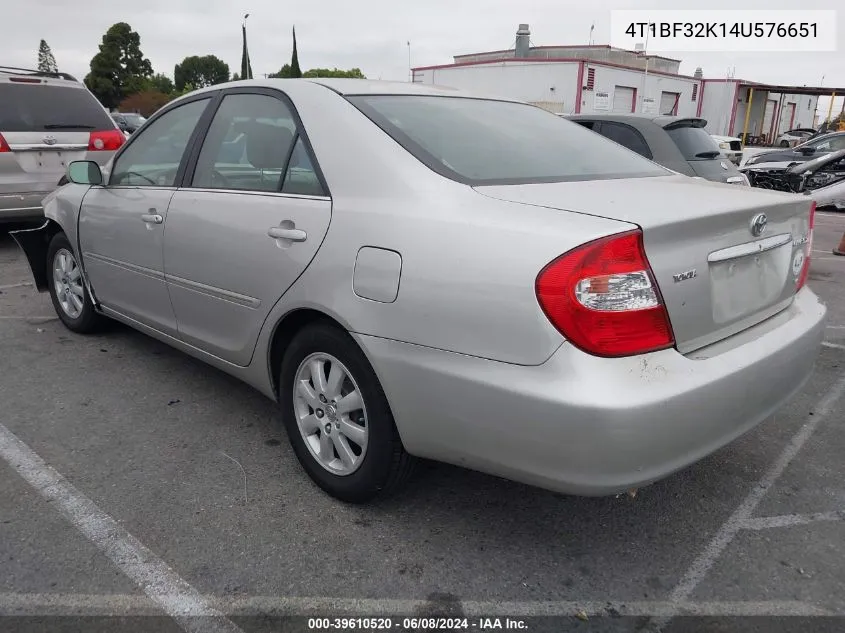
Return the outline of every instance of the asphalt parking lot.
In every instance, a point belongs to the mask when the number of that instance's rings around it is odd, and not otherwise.
[[[472,624],[480,617],[567,616],[563,619],[530,621],[532,630],[762,630],[841,630],[845,623],[845,258],[830,254],[845,231],[845,214],[818,214],[810,285],[829,306],[827,337],[811,381],[782,412],[706,460],[655,485],[615,498],[570,498],[444,465],[426,464],[404,496],[370,507],[345,506],[320,492],[303,473],[276,425],[275,405],[241,383],[118,323],[101,336],[72,335],[56,319],[48,296],[35,293],[24,258],[4,232],[0,238],[0,630],[76,630],[82,616],[118,616],[147,630],[248,631],[294,629],[259,615],[466,615]],[[78,630],[97,631],[95,618]]]

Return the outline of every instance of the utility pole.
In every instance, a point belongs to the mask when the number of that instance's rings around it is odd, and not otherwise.
[[[409,40],[407,41],[408,57],[408,68],[409,82],[413,83],[413,75],[411,57],[411,44]]]

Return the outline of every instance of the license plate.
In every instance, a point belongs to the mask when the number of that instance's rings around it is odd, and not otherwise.
[[[710,276],[712,306],[714,322],[722,324],[747,316],[777,303],[782,296],[789,273],[792,251],[790,243],[773,250],[710,264],[709,270]]]
[[[45,173],[64,172],[67,164],[71,160],[67,153],[59,151],[27,151],[25,152],[16,152],[16,157],[23,170],[30,173]]]

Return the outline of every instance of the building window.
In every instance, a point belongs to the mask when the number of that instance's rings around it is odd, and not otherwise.
[[[698,84],[693,84],[692,88],[692,92],[691,101],[695,102],[697,100],[698,92]]]
[[[595,68],[589,68],[587,72],[587,79],[586,90],[593,90],[595,83]]]

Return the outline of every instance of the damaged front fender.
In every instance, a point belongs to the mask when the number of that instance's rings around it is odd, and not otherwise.
[[[14,231],[10,232],[10,236],[14,239],[26,256],[33,275],[35,286],[38,291],[43,292],[48,291],[47,251],[52,237],[62,229],[53,221],[47,220],[43,225],[37,228]]]

